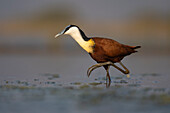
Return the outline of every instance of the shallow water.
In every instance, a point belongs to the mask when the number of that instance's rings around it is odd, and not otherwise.
[[[110,74],[112,79],[112,83],[110,88],[106,88],[105,79],[105,72],[104,68],[96,69],[91,75],[89,79],[86,75],[86,71],[88,67],[96,63],[87,55],[71,55],[67,56],[57,55],[50,56],[46,55],[36,55],[32,56],[24,55],[0,55],[0,112],[5,113],[23,113],[38,112],[45,113],[47,112],[54,113],[58,112],[63,113],[92,113],[96,112],[101,113],[105,112],[110,113],[116,112],[123,113],[134,113],[138,112],[145,113],[152,113],[150,112],[159,113],[164,113],[169,112],[170,108],[170,87],[169,83],[170,79],[169,73],[170,61],[168,55],[157,56],[147,55],[139,56],[141,55],[133,55],[123,60],[123,63],[129,68],[131,72],[131,76],[129,79],[118,71],[113,68],[110,69]]]

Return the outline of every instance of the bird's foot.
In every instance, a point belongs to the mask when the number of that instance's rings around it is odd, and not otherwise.
[[[102,67],[98,64],[97,64],[95,65],[94,65],[89,68],[88,67],[87,73],[88,78],[89,77],[92,71],[97,68]]]
[[[103,63],[99,63],[94,65],[89,68],[88,67],[87,73],[88,78],[89,77],[92,71],[95,69],[105,65],[111,65],[111,62],[105,62]]]

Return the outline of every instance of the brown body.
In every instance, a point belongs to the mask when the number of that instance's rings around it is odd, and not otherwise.
[[[111,39],[103,38],[93,37],[92,39],[94,40],[95,44],[93,53],[90,53],[90,55],[97,63],[101,63],[105,62],[110,61],[113,63],[119,62],[126,56],[132,54],[130,53],[138,52],[134,49],[141,47],[139,46],[130,46],[122,44],[120,44],[120,43],[116,41]]]

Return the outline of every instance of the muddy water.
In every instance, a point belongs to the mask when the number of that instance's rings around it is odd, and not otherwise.
[[[62,113],[95,113],[93,112],[101,113],[105,112],[110,113],[116,112],[123,113],[134,113],[138,112],[145,113],[166,113],[170,111],[170,83],[169,85],[170,78],[169,71],[170,63],[170,55],[163,55],[159,56],[155,55],[133,55],[124,59],[123,62],[131,71],[131,78],[128,78],[113,68],[110,69],[111,79],[112,77],[112,83],[110,88],[105,88],[105,70],[102,68],[96,69],[91,75],[89,79],[86,75],[86,71],[88,67],[96,63],[86,54],[76,54],[67,56],[63,55],[1,55],[0,58],[0,112],[5,113],[31,113],[29,112],[38,113],[48,113],[46,112],[55,113],[57,112]]]

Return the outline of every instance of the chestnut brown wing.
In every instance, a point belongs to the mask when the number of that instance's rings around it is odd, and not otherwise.
[[[117,62],[121,60],[121,58],[122,60],[124,56],[129,55],[134,52],[135,52],[133,48],[131,46],[123,45],[125,44],[120,44],[120,43],[116,41],[111,39],[103,38],[93,37],[92,39],[94,40],[95,44],[94,53],[91,54],[92,58],[98,62],[104,62],[108,61]]]

